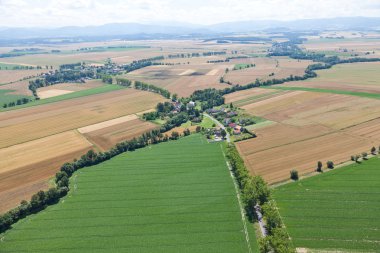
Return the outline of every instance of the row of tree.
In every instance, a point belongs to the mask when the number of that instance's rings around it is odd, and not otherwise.
[[[167,90],[163,88],[150,84],[145,83],[140,81],[135,81],[134,84],[134,88],[141,90],[143,90],[153,92],[161,95],[168,99],[171,97],[171,93]]]
[[[262,206],[263,215],[266,222],[266,227],[268,235],[259,241],[261,252],[271,252],[294,253],[295,250],[283,224],[280,217],[274,201],[271,196],[271,192],[268,186],[260,176],[251,176],[249,172],[246,168],[243,161],[234,145],[229,145],[227,149],[227,157],[239,186],[247,215],[250,221],[257,219],[255,209],[257,205]]]
[[[67,194],[69,190],[69,179],[73,174],[76,171],[82,168],[92,166],[108,160],[115,156],[128,151],[133,151],[147,146],[147,145],[160,143],[178,139],[181,135],[179,132],[172,132],[171,136],[165,135],[163,133],[175,127],[180,125],[188,120],[186,113],[181,113],[172,118],[159,129],[155,129],[149,132],[143,134],[139,137],[131,140],[122,142],[117,144],[112,148],[109,151],[96,153],[95,151],[91,150],[89,151],[79,159],[70,163],[66,163],[61,166],[60,171],[56,174],[55,179],[56,186],[46,191],[40,191],[32,196],[31,200],[28,202],[23,200],[19,206],[11,210],[0,216],[0,233],[1,233],[7,230],[15,223],[26,216],[40,211],[44,209],[48,206],[57,203],[59,199]],[[190,130],[186,129],[182,135],[186,136],[190,134]]]
[[[23,99],[18,99],[15,101],[10,102],[6,103],[3,104],[3,108],[13,107],[19,105],[25,104],[31,102],[32,100],[28,98],[21,98]]]

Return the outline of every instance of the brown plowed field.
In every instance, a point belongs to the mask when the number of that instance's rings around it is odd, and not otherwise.
[[[261,101],[241,107],[251,114],[263,117],[268,119],[274,121],[297,125],[320,124],[335,129],[341,129],[380,117],[380,110],[376,109],[380,107],[380,101],[366,98],[332,94],[301,91],[293,91],[288,93]]]
[[[139,136],[144,133],[154,129],[158,127],[158,126],[150,122],[143,121],[139,119],[132,120],[110,126],[104,128],[89,132],[84,134],[89,140],[97,146],[104,151],[109,149],[119,142],[132,139]]]
[[[303,76],[304,72],[308,65],[313,63],[310,61],[300,61],[292,59],[284,58],[255,58],[251,61],[257,66],[239,70],[229,71],[225,76],[225,80],[237,84],[244,85],[253,82],[257,79],[262,80],[266,80],[275,78],[278,79],[289,77],[290,75],[297,76]],[[273,72],[274,76],[270,76]]]
[[[0,149],[0,181],[0,212],[4,211],[9,207],[20,202],[23,199],[27,199],[38,190],[47,186],[47,180],[55,175],[61,165],[65,162],[72,161],[74,157],[79,157],[92,148],[92,144],[77,132],[73,131],[58,134],[6,148]]]
[[[74,99],[33,107],[17,110],[4,112],[0,114],[0,147],[6,147],[44,137],[108,120],[119,117],[147,110],[155,107],[157,103],[164,100],[161,96],[149,92],[139,91],[130,89],[121,90]]]
[[[153,93],[129,89],[125,89],[116,91],[32,107],[0,113],[0,212],[15,206],[23,199],[27,199],[38,190],[46,188],[48,180],[55,174],[63,163],[79,157],[93,147],[92,143],[79,133],[76,129],[132,114],[149,110],[155,107],[157,103],[166,100],[159,95]],[[155,125],[140,121],[137,129],[123,124],[107,127],[91,133],[100,146],[105,149],[119,141],[155,127]]]
[[[355,154],[359,154],[364,151],[368,151],[375,143],[363,138],[357,136],[353,136],[343,133],[333,133],[326,135],[311,139],[277,147],[248,155],[244,158],[252,173],[262,175],[267,182],[271,183],[278,182],[289,178],[291,169],[297,169],[301,175],[306,173],[313,172],[316,167],[317,161],[322,161],[326,167],[325,162],[330,160],[337,164],[344,162],[350,159],[350,155]],[[237,147],[241,153],[246,152],[241,148],[244,141],[238,143]],[[257,146],[253,138],[252,141],[248,140],[252,146]],[[245,144],[244,149],[249,149],[249,144]]]
[[[186,97],[192,94],[196,90],[200,90],[208,88],[224,89],[229,86],[226,84],[221,84],[219,81],[226,68],[233,66],[229,64],[206,64],[190,65],[183,65],[167,66],[163,65],[155,66],[151,66],[128,73],[125,77],[132,80],[136,80],[159,86],[179,95],[181,97]]]
[[[290,91],[258,101],[254,101],[242,107],[249,113],[278,123],[255,129],[258,138],[237,142],[238,149],[252,173],[262,175],[268,182],[273,183],[284,180],[289,178],[290,170],[297,169],[301,175],[315,170],[316,163],[320,160],[325,164],[329,159],[336,164],[349,160],[351,155],[367,151],[373,146],[378,146],[380,139],[380,101],[361,97],[301,91]],[[245,91],[240,97],[245,96],[249,92]],[[238,93],[233,96],[239,98]]]

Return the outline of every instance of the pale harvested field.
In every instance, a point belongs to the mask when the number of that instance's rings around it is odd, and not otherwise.
[[[53,97],[70,93],[78,91],[85,90],[102,86],[105,84],[98,80],[90,80],[85,83],[62,83],[40,88],[36,91],[40,99],[43,99]]]
[[[44,99],[57,96],[63,95],[75,92],[73,91],[64,90],[58,89],[49,89],[51,90],[43,91],[38,92],[39,95],[38,95],[40,99]]]
[[[195,71],[196,73],[196,71],[192,69],[188,69],[184,71],[177,75],[183,76],[186,75],[190,75],[194,73]]]
[[[232,66],[226,64],[200,64],[198,65],[183,65],[167,66],[163,65],[157,66],[151,66],[128,73],[125,77],[133,80],[137,80],[141,81],[162,87],[173,93],[177,93],[181,97],[186,97],[192,94],[196,90],[211,88],[222,89],[229,86],[226,84],[220,84],[219,80],[225,69]],[[212,71],[212,75],[206,75]]]
[[[5,147],[29,141],[70,130],[79,128],[108,120],[154,108],[158,102],[165,101],[162,97],[153,93],[129,89],[125,89],[116,91],[68,100],[39,106],[4,112],[0,114],[0,148]]]
[[[134,119],[128,120],[120,123],[114,124],[101,128],[97,129],[93,131],[86,132],[84,135],[93,143],[103,151],[108,150],[116,144],[120,142],[132,139],[139,136],[144,133],[159,127],[151,122],[142,121],[136,117]]]
[[[352,154],[359,154],[364,151],[368,151],[375,144],[369,140],[343,133],[331,133],[333,134],[324,135],[320,137],[294,143],[277,147],[248,155],[244,157],[247,164],[253,174],[262,175],[267,182],[273,183],[288,179],[292,169],[297,169],[300,175],[314,171],[316,167],[317,161],[322,161],[325,167],[326,161],[330,160],[337,164],[347,161]],[[240,152],[244,153],[241,147],[246,141],[237,143]],[[252,138],[251,145],[256,145]],[[245,145],[245,149],[250,147]]]
[[[300,61],[292,59],[284,58],[253,58],[248,62],[246,58],[235,62],[237,63],[252,63],[256,64],[256,66],[240,70],[229,71],[225,76],[225,80],[237,84],[244,85],[250,83],[255,82],[256,79],[262,80],[275,79],[273,78],[279,79],[289,77],[290,75],[297,76],[303,76],[304,72],[308,65],[312,63],[311,61]],[[273,73],[275,74],[272,76],[268,76]]]
[[[138,117],[134,114],[130,115],[129,115],[106,121],[95,124],[80,128],[78,130],[81,134],[92,132],[98,130],[115,125],[138,119]]]
[[[344,64],[335,66],[330,69],[326,70],[317,71],[318,77],[306,81],[296,82],[291,82],[284,84],[284,86],[301,87],[306,87],[327,89],[342,90],[358,92],[380,93],[380,62],[375,62],[371,63],[360,63]]]
[[[32,77],[33,76],[37,76],[47,72],[48,71],[43,69],[39,70],[35,69],[33,70],[0,70],[0,84],[4,84],[18,81],[24,78]]]
[[[62,133],[39,139],[5,148],[0,149],[0,176],[0,208],[0,212],[4,211],[8,208],[17,204],[23,199],[29,199],[32,194],[41,189],[47,187],[47,180],[55,175],[61,165],[65,162],[71,161],[73,158],[78,157],[87,151],[92,148],[92,144],[77,132],[71,131]]]
[[[289,178],[290,170],[297,169],[301,175],[315,170],[316,163],[320,160],[325,164],[329,159],[336,164],[349,160],[351,155],[367,151],[373,146],[377,147],[380,140],[380,101],[361,97],[301,91],[292,91],[285,93],[281,93],[263,100],[253,102],[241,107],[253,115],[262,117],[278,123],[268,125],[254,130],[258,137],[237,143],[238,148],[252,173],[262,175],[268,182],[273,183],[284,180]],[[249,92],[243,91],[240,97],[244,98]],[[239,94],[234,94],[235,98],[239,99]]]

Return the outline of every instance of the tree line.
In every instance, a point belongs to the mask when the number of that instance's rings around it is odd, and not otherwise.
[[[22,98],[20,99],[16,99],[18,100],[6,103],[3,104],[3,108],[14,107],[14,106],[26,104],[32,101],[31,99],[27,98]]]
[[[135,81],[134,84],[134,88],[137,89],[141,90],[150,91],[161,95],[168,99],[171,97],[171,93],[167,90],[163,88],[150,84],[145,83],[140,81]]]
[[[266,227],[268,234],[267,236],[260,239],[259,242],[260,252],[266,253],[269,252],[294,253],[295,250],[280,217],[274,201],[271,196],[271,192],[265,181],[259,176],[251,176],[237,150],[234,145],[230,144],[227,148],[227,157],[231,166],[236,179],[238,183],[248,219],[252,222],[257,219],[255,209],[257,204],[258,205],[262,206],[263,216],[266,223]]]
[[[88,151],[85,155],[82,155],[80,159],[76,159],[72,162],[63,164],[60,169],[60,170],[55,176],[55,186],[46,191],[40,191],[33,195],[29,202],[24,200],[21,202],[19,206],[7,212],[0,216],[0,234],[11,228],[11,226],[19,220],[31,214],[33,214],[45,209],[47,206],[52,205],[58,202],[60,198],[66,195],[70,189],[69,186],[69,179],[73,174],[77,170],[104,162],[124,152],[130,152],[150,145],[177,139],[182,135],[177,132],[173,132],[171,136],[165,135],[163,133],[188,121],[187,113],[183,112],[175,116],[169,120],[159,129],[155,129],[143,134],[137,138],[119,143],[109,150],[105,152],[101,152],[97,153],[92,150]],[[185,136],[189,135],[190,131],[186,129],[183,134]]]

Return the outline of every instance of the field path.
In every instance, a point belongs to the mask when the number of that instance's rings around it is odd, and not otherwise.
[[[232,179],[234,185],[236,196],[237,197],[240,210],[241,214],[242,224],[243,222],[244,231],[246,239],[248,250],[249,253],[252,253],[252,251],[250,243],[249,236],[247,228],[245,213],[242,203],[239,191],[239,188],[237,183],[231,166],[226,158],[226,156],[223,150],[222,146],[220,146],[222,152],[226,162],[226,164],[229,170],[230,175]]]

